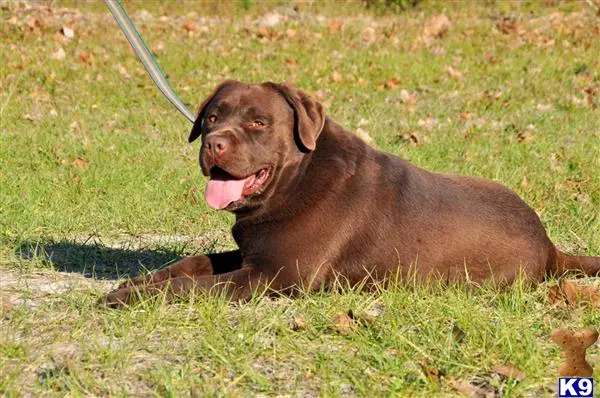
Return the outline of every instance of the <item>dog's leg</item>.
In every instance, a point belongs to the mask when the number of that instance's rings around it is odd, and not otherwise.
[[[190,278],[230,272],[241,268],[242,262],[242,258],[239,250],[210,254],[207,255],[186,257],[179,261],[152,274],[139,276],[121,284],[117,289],[133,286],[154,284],[166,281],[173,278],[186,277]]]
[[[202,276],[196,277],[184,276],[172,278],[164,281],[149,285],[130,286],[116,290],[106,296],[103,303],[108,307],[115,308],[136,302],[139,296],[144,297],[156,296],[164,292],[168,302],[176,298],[185,296],[192,292],[216,294],[225,294],[228,299],[237,300],[249,298],[255,292],[260,292],[274,287],[269,285],[273,279],[251,267],[245,267],[235,271],[211,276]]]

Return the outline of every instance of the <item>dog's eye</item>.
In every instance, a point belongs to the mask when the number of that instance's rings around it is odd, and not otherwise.
[[[250,127],[254,128],[258,128],[266,126],[265,125],[262,121],[258,120],[256,120],[251,122],[250,123]]]
[[[216,115],[211,115],[207,117],[207,119],[209,123],[213,123],[216,122],[217,118]]]

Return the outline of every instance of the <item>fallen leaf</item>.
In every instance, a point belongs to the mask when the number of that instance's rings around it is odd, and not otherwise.
[[[587,87],[583,90],[586,96],[586,100],[589,106],[593,109],[597,108],[597,106],[595,100],[596,94],[596,90],[592,87]]]
[[[131,79],[131,76],[125,67],[121,64],[117,64],[117,66],[116,66],[123,79],[127,80]]]
[[[558,305],[563,307],[567,305],[565,297],[563,292],[562,291],[560,284],[558,285],[552,286],[548,288],[548,294],[547,292],[546,302],[551,305]]]
[[[351,333],[355,328],[355,324],[353,320],[352,312],[348,312],[350,313],[337,315],[333,320],[333,329],[337,332],[343,335],[347,335]]]
[[[259,25],[266,27],[273,27],[279,25],[283,20],[283,15],[280,14],[276,12],[270,12],[261,17],[259,21]]]
[[[293,315],[291,323],[290,328],[295,331],[305,330],[307,328],[307,324],[306,320],[302,317],[297,315]]]
[[[600,290],[598,286],[575,283],[568,281],[563,281],[561,288],[564,294],[568,305],[589,304],[593,306],[600,306]]]
[[[525,130],[525,131],[522,130],[518,132],[516,138],[518,142],[526,143],[530,142],[534,140],[534,136],[528,131]]]
[[[427,130],[431,130],[432,129],[436,126],[438,125],[438,120],[430,116],[425,119],[418,119],[417,124]]]
[[[30,121],[38,121],[42,118],[38,115],[33,115],[28,113],[26,114],[21,115],[21,119],[22,119]]]
[[[332,33],[340,31],[343,27],[344,23],[342,20],[338,19],[332,19],[328,24],[328,29],[330,33]]]
[[[577,193],[572,195],[572,198],[576,201],[583,203],[589,203],[591,200],[590,196],[584,193]]]
[[[378,377],[378,373],[376,369],[370,367],[366,367],[364,371],[364,374],[374,379],[375,379]]]
[[[416,95],[412,94],[406,90],[402,89],[399,94],[399,97],[402,103],[406,104],[411,105],[416,103]]]
[[[68,40],[72,39],[74,36],[74,31],[71,27],[67,26],[64,26],[60,29],[60,33]]]
[[[88,162],[88,161],[82,158],[76,158],[72,163],[72,165],[78,168],[83,168],[87,166]]]
[[[504,34],[510,34],[516,32],[517,28],[516,22],[514,19],[507,17],[503,17],[496,25],[497,30]]]
[[[494,65],[502,61],[502,58],[499,56],[488,53],[487,52],[484,56],[484,60],[488,63]]]
[[[81,51],[78,55],[79,59],[84,63],[89,66],[93,66],[92,65],[94,61],[94,57],[92,53],[85,51]]]
[[[284,61],[284,65],[287,67],[292,68],[296,68],[298,65],[298,61],[295,59],[285,59]]]
[[[431,366],[424,362],[420,362],[419,365],[425,376],[433,383],[439,383],[440,379],[440,377],[444,375],[444,373],[439,369]]]
[[[486,98],[489,100],[495,100],[499,99],[502,95],[503,94],[502,91],[493,91],[486,90],[483,94],[485,98]]]
[[[376,301],[372,303],[371,303],[367,309],[363,312],[363,316],[366,316],[372,318],[376,318],[380,316],[384,311],[385,310],[385,306],[382,302]]]
[[[550,170],[555,172],[561,170],[562,166],[557,153],[554,152],[550,154],[549,160],[549,164]]]
[[[385,309],[385,305],[378,301],[374,301],[376,302],[371,303],[368,307],[357,315],[358,320],[365,324],[373,324],[381,315]]]
[[[286,34],[286,35],[288,38],[292,38],[296,36],[297,32],[295,30],[291,29],[287,29]]]
[[[61,47],[60,47],[52,54],[52,58],[56,59],[61,61],[65,59],[66,55],[65,50]]]
[[[488,390],[477,386],[468,381],[469,380],[461,379],[449,378],[448,380],[450,387],[457,391],[470,397],[486,397],[491,396]]]
[[[165,45],[163,41],[159,41],[156,45],[152,47],[152,51],[155,53],[158,53],[165,49]]]
[[[47,90],[46,91],[44,87],[36,87],[30,94],[30,98],[31,98],[37,101],[47,101],[50,97],[50,96]]]
[[[368,27],[363,30],[362,35],[362,40],[368,44],[373,44],[376,40],[376,32],[374,28],[372,27]]]
[[[141,9],[135,13],[135,18],[136,20],[147,21],[152,19],[153,18],[154,18],[153,14],[147,10],[143,9]]]
[[[384,87],[388,89],[392,89],[396,87],[400,82],[400,80],[394,77],[390,77],[384,84]]]
[[[497,365],[492,368],[492,371],[501,375],[518,381],[522,381],[526,377],[525,373],[518,368],[512,365]]]
[[[548,289],[548,295],[547,299],[548,303],[563,306],[567,306],[590,305],[596,307],[600,307],[600,286],[592,285],[586,285],[579,283],[575,283],[564,279],[560,284],[553,286]]]
[[[198,31],[199,30],[199,26],[197,23],[190,21],[188,21],[182,24],[183,31],[184,30],[189,33],[192,32]]]
[[[448,32],[452,25],[448,17],[444,14],[440,14],[431,18],[427,24],[424,30],[424,36],[429,39],[436,38],[440,38],[444,36]]]
[[[410,144],[415,146],[419,144],[419,140],[415,133],[410,132],[406,132],[404,133],[398,134],[398,137],[404,141]]]
[[[365,142],[369,144],[372,143],[373,139],[371,137],[368,132],[363,129],[359,127],[358,127],[355,132],[355,134]]]
[[[271,39],[274,35],[274,31],[270,28],[267,26],[260,26],[258,30],[257,36],[260,38],[269,39]]]
[[[331,74],[331,80],[334,82],[341,82],[343,79],[342,75],[339,72],[335,71]]]
[[[447,66],[446,71],[450,77],[454,78],[454,79],[458,80],[462,79],[463,75],[460,71],[456,69],[451,66]]]
[[[42,20],[34,17],[29,19],[27,24],[30,30],[31,31],[44,29],[46,25]]]

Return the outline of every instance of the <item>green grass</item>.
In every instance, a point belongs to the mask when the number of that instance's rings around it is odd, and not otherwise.
[[[191,125],[160,96],[107,12],[100,5],[82,4],[76,13],[36,6],[29,10],[14,3],[0,6],[0,264],[3,311],[0,341],[0,393],[6,395],[149,395],[153,396],[272,395],[454,395],[446,379],[477,376],[508,396],[550,396],[562,354],[548,337],[552,328],[600,325],[598,308],[566,309],[546,303],[546,285],[534,290],[517,286],[505,292],[429,287],[399,287],[372,294],[351,290],[307,294],[293,300],[260,298],[244,304],[229,304],[218,298],[197,297],[172,305],[152,301],[122,312],[96,308],[96,300],[113,285],[113,279],[140,267],[157,268],[183,255],[231,247],[229,214],[209,210],[202,197],[204,181],[197,166],[197,145],[186,144]],[[561,2],[551,7],[532,2],[440,3],[425,2],[400,14],[365,9],[357,3],[301,5],[301,18],[289,18],[263,35],[256,22],[264,12],[283,3],[245,1],[200,7],[194,3],[127,3],[126,8],[180,96],[194,108],[221,80],[234,77],[244,81],[289,81],[322,97],[330,116],[352,131],[361,126],[374,139],[373,145],[432,170],[481,176],[498,181],[518,192],[540,215],[553,241],[572,251],[600,256],[600,27],[587,2]],[[385,311],[372,322],[359,321],[349,334],[336,333],[332,318],[349,310],[359,315],[376,301],[382,303]],[[447,35],[426,44],[421,35],[429,17],[444,12],[453,24]],[[495,376],[490,370],[497,364],[513,364],[528,375],[518,383]],[[504,16],[513,18],[517,30],[504,35],[495,26]],[[68,277],[61,271],[97,276],[70,279],[57,293],[40,287],[63,283]],[[75,38],[64,42],[58,30],[73,21]],[[420,366],[441,370],[447,378],[428,379]],[[306,319],[307,328],[295,331],[289,326],[294,316]],[[333,17],[344,22],[341,31],[327,26]],[[367,26],[375,30],[375,42],[364,41]],[[145,7],[155,16],[143,21],[137,11]],[[52,57],[60,46],[67,53],[64,61]],[[448,65],[462,73],[460,80],[448,75]],[[405,104],[404,90],[415,98],[415,105]],[[184,22],[197,22],[193,32],[183,29]],[[418,137],[416,145],[402,138],[406,133]],[[42,29],[27,26],[35,18],[42,22]],[[382,86],[393,77],[399,81],[389,89]],[[599,367],[598,348],[590,351]]]

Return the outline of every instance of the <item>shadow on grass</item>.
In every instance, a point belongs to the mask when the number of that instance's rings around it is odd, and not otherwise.
[[[127,277],[132,277],[140,273],[161,268],[183,257],[183,250],[125,247],[112,247],[96,242],[85,242],[81,243],[67,241],[51,242],[26,242],[17,247],[16,254],[24,260],[40,260],[47,263],[56,270],[63,272],[79,273],[91,278],[112,280]]]

